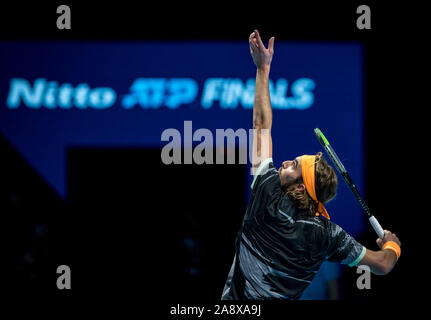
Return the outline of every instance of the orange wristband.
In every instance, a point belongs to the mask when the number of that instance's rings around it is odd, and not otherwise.
[[[393,251],[396,255],[398,260],[401,254],[401,249],[399,245],[395,242],[393,241],[388,241],[383,245],[382,249],[389,249]]]

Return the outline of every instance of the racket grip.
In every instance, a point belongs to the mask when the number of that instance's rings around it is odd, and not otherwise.
[[[377,220],[374,216],[371,216],[369,219],[369,221],[372,226],[377,234],[379,238],[383,238],[384,234],[383,228],[381,226]]]

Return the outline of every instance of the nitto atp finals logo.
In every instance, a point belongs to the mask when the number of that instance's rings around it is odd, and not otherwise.
[[[132,83],[129,94],[121,94],[120,106],[125,109],[131,109],[137,107],[144,109],[154,109],[163,108],[175,110],[184,105],[198,104],[202,109],[209,109],[217,105],[222,109],[234,109],[238,108],[251,109],[254,101],[255,79],[223,78],[207,78],[203,83],[202,93],[199,98],[199,86],[197,80],[190,78],[137,78]],[[20,107],[26,107],[32,109],[85,109],[89,108],[102,110],[116,105],[118,95],[115,89],[108,87],[101,87],[93,88],[87,83],[80,83],[75,86],[69,83],[62,84],[57,81],[49,81],[44,78],[37,78],[33,82],[20,78],[11,78],[6,104],[8,109],[16,109]],[[270,80],[269,87],[273,109],[292,109],[303,110],[311,107],[314,102],[314,95],[313,91],[316,85],[311,78],[300,78],[293,81],[289,89],[289,82],[285,78],[280,78],[276,81]]]

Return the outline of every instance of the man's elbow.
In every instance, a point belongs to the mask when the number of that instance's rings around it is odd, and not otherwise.
[[[253,128],[258,130],[263,129],[271,129],[272,124],[271,123],[271,122],[262,118],[263,119],[255,119],[253,122]]]

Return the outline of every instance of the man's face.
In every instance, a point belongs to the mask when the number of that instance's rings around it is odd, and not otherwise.
[[[298,178],[302,177],[301,156],[298,157],[297,157],[292,161],[284,161],[278,171],[280,177],[281,187],[286,188],[294,183]]]

